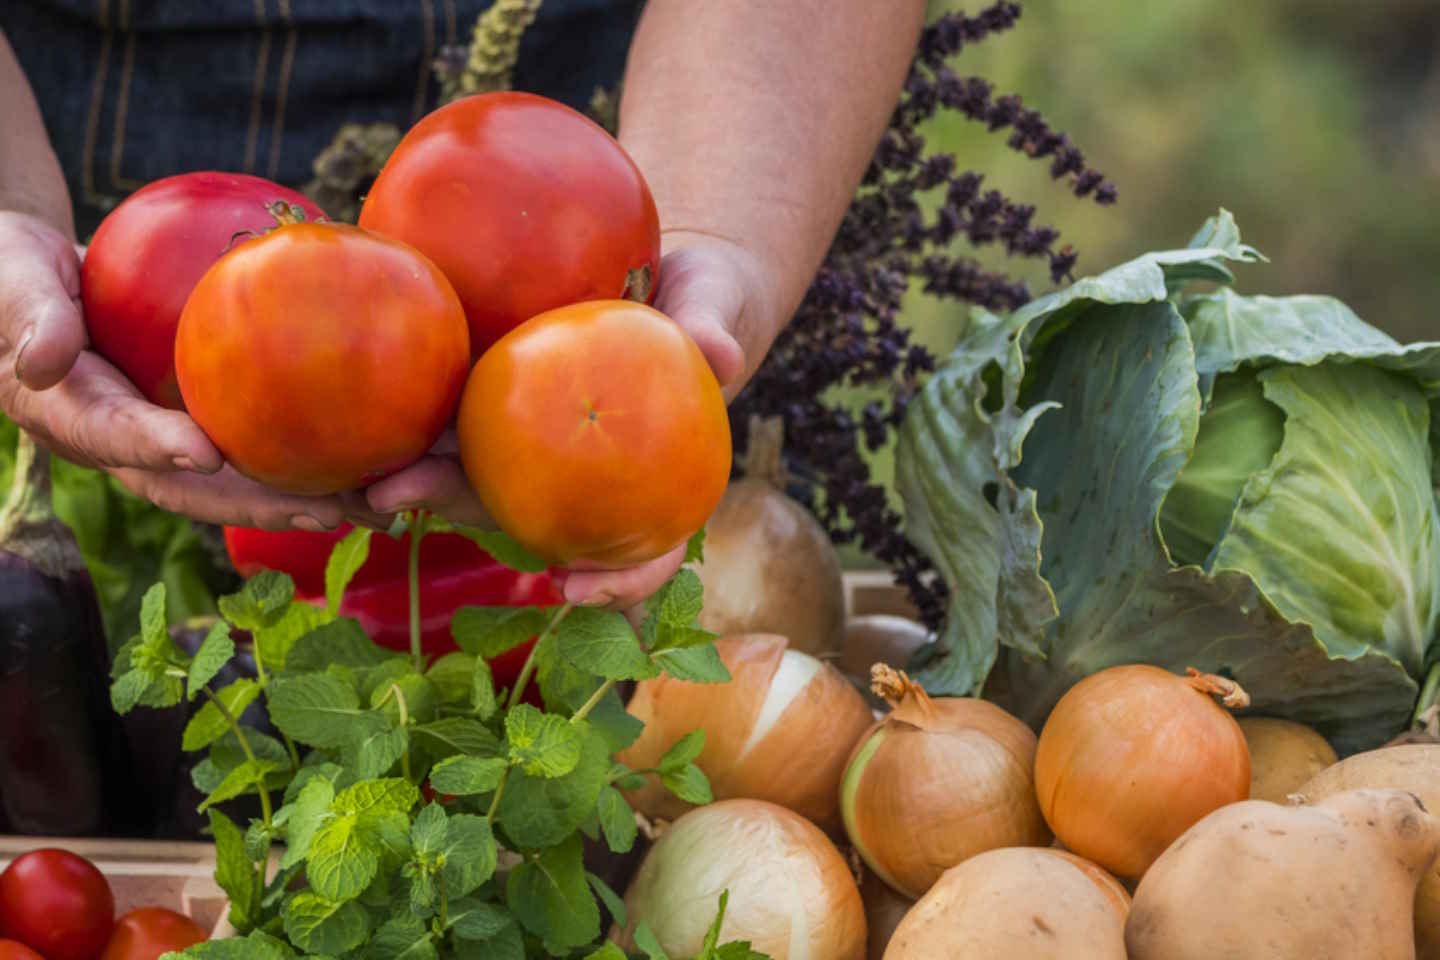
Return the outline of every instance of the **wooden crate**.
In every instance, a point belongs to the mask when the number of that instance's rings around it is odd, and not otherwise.
[[[137,907],[150,906],[163,907],[188,915],[203,928],[219,933],[230,929],[224,919],[229,910],[225,895],[214,882],[215,855],[213,844],[162,841],[0,836],[0,871],[15,858],[29,851],[50,847],[65,849],[90,860],[105,874],[115,895],[117,916]]]
[[[918,612],[910,599],[906,590],[894,582],[893,574],[888,570],[847,571],[843,575],[845,589],[846,617],[879,614],[889,614],[918,620]]]

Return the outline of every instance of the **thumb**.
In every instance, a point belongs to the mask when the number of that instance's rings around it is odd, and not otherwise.
[[[709,303],[686,298],[677,303],[670,304],[670,315],[697,344],[722,387],[735,382],[744,371],[746,359],[743,349],[738,340],[727,329],[724,311]]]
[[[78,263],[72,269],[58,270],[50,258],[25,251],[0,269],[0,341],[10,346],[9,362],[13,365],[17,380],[30,390],[42,390],[55,385],[70,371],[86,342],[85,328],[79,305],[79,278]]]

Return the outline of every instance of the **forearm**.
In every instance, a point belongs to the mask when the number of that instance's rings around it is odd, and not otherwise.
[[[663,229],[670,235],[691,232],[720,236],[748,250],[768,273],[765,307],[735,331],[747,356],[747,373],[752,372],[804,295],[896,105],[924,18],[924,0],[650,0],[631,48],[621,106],[620,139],[642,169],[655,194]]]
[[[5,132],[0,138],[0,211],[13,211],[33,215],[47,222],[73,240],[75,231],[69,195],[61,168],[52,148],[33,92],[5,35],[0,31],[0,131]]]

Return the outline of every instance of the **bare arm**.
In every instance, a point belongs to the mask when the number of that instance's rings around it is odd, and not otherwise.
[[[777,333],[799,305],[896,105],[924,18],[924,0],[650,0],[631,49],[621,107],[620,137],[654,190],[669,251],[702,236],[723,240],[743,250],[759,275],[756,292],[728,328],[744,352],[743,381],[759,364]]]
[[[0,127],[6,134],[0,141],[0,210],[29,214],[50,225],[73,241],[75,234],[70,198],[59,163],[52,148],[33,92],[4,33],[0,31]]]

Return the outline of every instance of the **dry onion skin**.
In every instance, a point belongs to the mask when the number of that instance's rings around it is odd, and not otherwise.
[[[1032,776],[1037,737],[1024,723],[992,704],[972,698],[931,698],[904,673],[878,663],[872,670],[872,688],[894,708],[855,746],[841,788],[841,810],[847,835],[862,860],[890,886],[909,897],[921,897],[949,867],[994,848],[1047,845],[1052,839],[1037,804]]]
[[[669,957],[689,957],[699,954],[721,892],[730,891],[719,941],[747,940],[753,949],[776,960],[865,960],[866,916],[856,882],[840,852],[815,825],[785,808],[755,800],[728,800],[695,809],[672,824],[654,844],[626,893],[627,928],[616,936],[622,949],[635,950],[634,932],[640,922],[647,924]]]
[[[705,730],[705,746],[696,763],[709,779],[715,799],[758,799],[780,804],[825,827],[839,829],[839,787],[851,749],[874,720],[862,695],[834,668],[812,656],[790,649],[784,636],[744,635],[721,638],[715,646],[733,678],[725,684],[694,684],[665,675],[639,683],[626,709],[646,725],[639,739],[615,758],[636,771],[654,768],[665,751],[692,730]],[[646,787],[627,795],[633,806],[651,818],[674,819],[691,807],[662,788],[652,775]]]
[[[1241,717],[1238,721],[1247,742],[1251,765],[1251,783],[1249,798],[1280,803],[1318,773],[1336,762],[1338,756],[1325,738],[1308,726],[1284,719],[1265,717]]]
[[[741,481],[732,481],[706,525],[703,561],[696,569],[704,588],[705,604],[698,621],[702,627],[718,634],[771,633],[788,637],[792,649],[822,657],[838,653],[844,635],[845,595],[839,558],[826,531],[806,508],[782,492],[785,484],[781,453],[782,422],[777,418],[764,420],[753,418]]]
[[[1347,791],[1366,788],[1403,790],[1416,796],[1432,815],[1440,812],[1440,744],[1413,743],[1386,747],[1353,755],[1325,769],[1297,789],[1296,798],[1308,802],[1319,802]],[[1414,905],[1416,956],[1421,960],[1440,960],[1440,861],[1436,861],[1426,872],[1417,889]]]
[[[1231,680],[1190,670],[1186,678],[1149,665],[1123,665],[1102,670],[1077,683],[1060,699],[1042,730],[1036,755],[1035,786],[1045,820],[1068,850],[1094,862],[1121,879],[1138,878],[1187,829],[1216,808],[1248,798],[1251,774],[1248,747],[1239,725],[1226,708],[1248,706],[1249,696]]]
[[[1044,848],[1009,848],[983,852],[946,872],[905,917],[891,938],[884,960],[1126,960],[1124,937],[1126,912],[1090,873],[1058,851]]]

